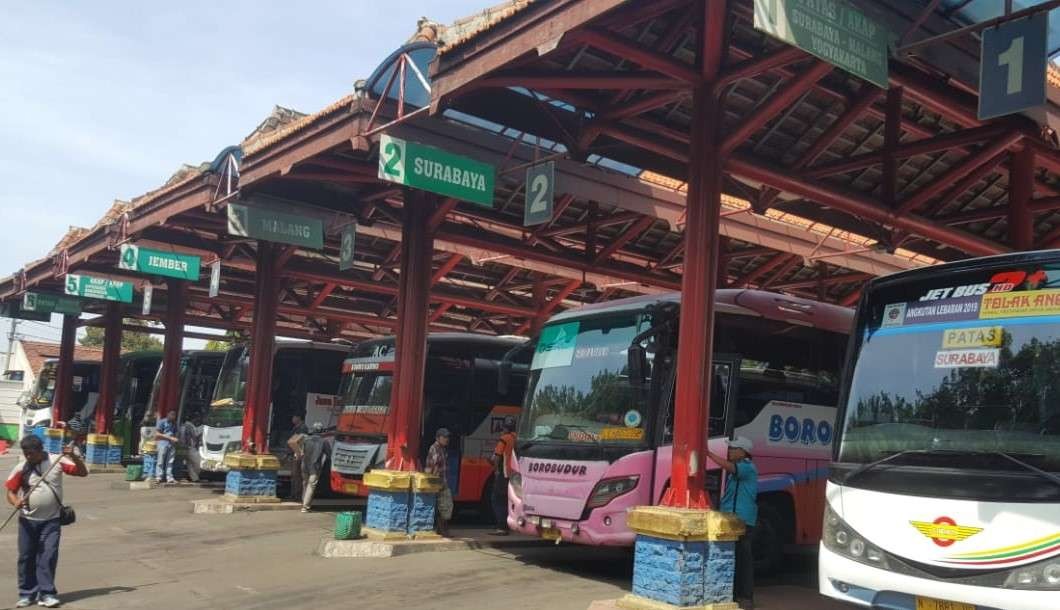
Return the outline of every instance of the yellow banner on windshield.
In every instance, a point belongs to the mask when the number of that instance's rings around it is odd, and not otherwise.
[[[988,293],[982,297],[979,318],[984,319],[1010,318],[1012,317],[1056,315],[1060,314],[1060,289],[1046,289],[1030,291],[1003,293]]]
[[[1004,335],[1003,327],[998,326],[983,327],[948,329],[943,332],[942,349],[956,349],[980,347],[1001,347]]]

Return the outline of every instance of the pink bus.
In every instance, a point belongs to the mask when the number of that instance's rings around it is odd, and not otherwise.
[[[632,546],[634,535],[625,524],[629,507],[658,504],[667,487],[671,464],[673,404],[680,296],[675,293],[632,298],[579,308],[555,315],[541,331],[533,357],[509,490],[509,525],[518,532],[553,540],[592,545]],[[708,431],[711,450],[724,455],[724,439],[735,433],[754,441],[754,460],[760,473],[758,522],[754,553],[760,570],[774,569],[788,545],[817,545],[821,532],[825,477],[830,458],[840,375],[853,314],[849,309],[769,292],[730,289],[717,292],[713,395]],[[721,487],[718,467],[708,464],[708,487],[714,498]]]

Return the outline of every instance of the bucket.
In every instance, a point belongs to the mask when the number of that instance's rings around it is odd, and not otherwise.
[[[126,473],[125,480],[130,482],[135,481],[140,481],[143,477],[143,468],[142,464],[131,464],[126,467]]]
[[[361,512],[341,512],[336,515],[336,519],[334,535],[336,540],[347,540],[361,537]]]

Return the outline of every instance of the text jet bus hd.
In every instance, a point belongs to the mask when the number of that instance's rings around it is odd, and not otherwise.
[[[525,534],[591,545],[632,545],[635,536],[626,523],[627,508],[658,504],[667,488],[671,467],[675,373],[680,297],[675,293],[631,298],[567,311],[553,317],[542,330],[534,352],[516,450],[518,472],[511,477],[509,526]],[[853,314],[849,309],[768,292],[727,289],[717,291],[713,394],[708,431],[712,451],[725,455],[724,439],[734,432],[754,441],[754,459],[759,472],[759,521],[755,531],[755,555],[759,569],[769,570],[779,562],[785,544],[816,544],[820,538],[825,473],[830,455],[841,365]],[[709,478],[717,481],[719,470],[710,462]]]
[[[863,291],[844,379],[834,459],[828,480],[825,529],[820,552],[819,580],[821,593],[863,606],[903,609],[998,610],[1049,610],[1060,608],[1060,251],[999,256],[925,268],[874,280]]]

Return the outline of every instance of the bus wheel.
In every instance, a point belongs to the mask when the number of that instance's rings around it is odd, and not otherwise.
[[[757,524],[753,532],[752,547],[755,573],[761,575],[771,575],[779,571],[782,563],[785,540],[786,522],[780,512],[773,506],[767,503],[761,503],[758,512]]]

